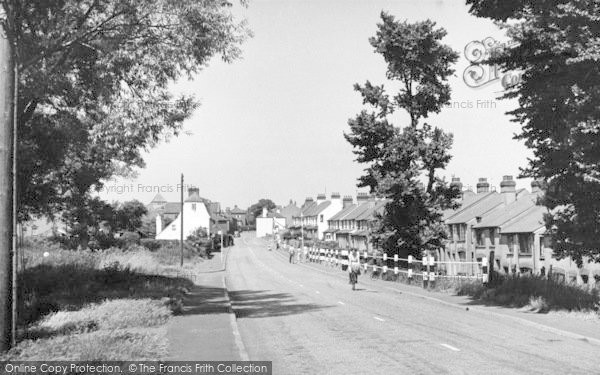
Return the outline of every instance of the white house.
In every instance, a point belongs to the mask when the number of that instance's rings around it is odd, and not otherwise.
[[[188,198],[184,201],[183,210],[183,237],[186,238],[199,228],[204,228],[209,236],[210,234],[210,223],[211,217],[207,205],[207,200],[200,197],[198,188],[190,188],[188,191]],[[160,214],[156,216],[156,240],[179,240],[181,235],[181,211],[175,219],[163,229],[163,219]]]
[[[286,221],[285,217],[278,213],[267,213],[266,207],[263,207],[262,215],[256,218],[256,237],[263,237],[269,235],[276,234],[280,230],[284,229],[286,225]]]

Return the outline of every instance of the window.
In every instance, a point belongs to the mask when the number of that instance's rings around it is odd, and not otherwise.
[[[500,240],[500,244],[504,244],[507,245],[509,254],[514,252],[514,242],[513,235],[511,234],[502,234]]]
[[[489,235],[490,243],[492,246],[495,245],[495,240],[496,232],[495,228],[490,228],[489,231]]]
[[[479,229],[476,229],[475,231],[476,245],[479,246],[483,246],[485,245],[484,241],[483,230]]]
[[[324,218],[322,214],[320,216],[320,222],[323,222]]]
[[[457,225],[458,233],[458,241],[465,241],[466,224],[459,224]]]
[[[532,254],[532,240],[531,242],[532,235],[527,233],[528,234],[518,234],[519,249],[519,253],[524,254]]]
[[[192,206],[192,210],[195,211],[196,211],[196,203],[193,203]]]
[[[453,226],[451,223],[450,225],[448,225],[449,238],[452,242],[454,240],[453,235]]]

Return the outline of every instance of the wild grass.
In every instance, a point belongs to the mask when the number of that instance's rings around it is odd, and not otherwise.
[[[529,277],[516,277],[500,278],[494,284],[489,286],[466,284],[457,290],[459,295],[468,295],[482,302],[504,306],[521,307],[530,305],[532,309],[536,309],[541,312],[546,312],[552,310],[581,311],[597,311],[600,307],[600,297],[597,289],[583,289],[578,286],[536,276]]]
[[[31,243],[26,246],[24,256],[25,262],[19,273],[18,320],[18,330],[19,344],[2,359],[35,360],[65,359],[74,360],[103,360],[159,359],[166,354],[165,324],[172,315],[181,311],[183,298],[193,286],[193,282],[187,278],[166,276],[173,262],[162,263],[161,259],[173,249],[152,251],[140,246],[134,246],[125,250],[114,248],[100,251],[80,250],[66,250],[55,244],[41,243]],[[198,254],[191,250],[187,254],[187,269],[190,275],[193,271]]]

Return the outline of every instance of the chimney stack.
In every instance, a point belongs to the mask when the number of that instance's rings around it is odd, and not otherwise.
[[[326,195],[324,194],[318,194],[317,197],[316,202],[317,200],[317,204],[319,204],[325,201],[326,199]]]
[[[268,208],[264,207],[262,209],[262,217],[265,218],[267,217],[267,209]]]
[[[343,208],[345,208],[353,204],[353,198],[350,196],[344,196],[343,201]]]
[[[531,183],[531,192],[535,194],[541,193],[542,191],[542,182],[538,180],[533,180]]]
[[[334,192],[331,194],[331,198],[332,200],[337,199],[341,199],[340,193]]]
[[[367,193],[363,192],[359,192],[358,194],[357,192],[357,204],[360,204],[369,200],[370,199],[370,195]]]
[[[513,176],[509,175],[504,175],[501,184],[500,182],[501,194],[503,195],[505,204],[510,204],[516,200],[516,183],[513,179]]]
[[[188,189],[188,197],[190,197],[194,195],[198,195],[199,197],[199,188],[195,187],[191,187],[189,188]]]
[[[477,194],[486,193],[490,192],[489,191],[490,184],[487,182],[487,178],[480,178],[479,177],[478,182],[476,185]]]
[[[460,192],[462,192],[463,185],[459,178],[457,177],[452,177],[452,180],[450,184],[450,187],[454,187]]]

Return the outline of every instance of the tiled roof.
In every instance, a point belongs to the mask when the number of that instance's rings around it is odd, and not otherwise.
[[[199,196],[198,194],[194,193],[186,199],[185,198],[185,202],[198,202],[207,203],[210,202],[206,199]]]
[[[229,212],[232,214],[244,214],[248,213],[246,211],[241,209],[236,206],[236,207]]]
[[[374,202],[364,202],[360,204],[359,204],[357,208],[348,214],[344,219],[345,220],[356,220],[357,218],[358,217],[371,209]]]
[[[517,219],[506,225],[501,227],[501,233],[531,233],[541,228],[545,227],[543,216],[547,211],[546,207],[540,206],[534,206],[524,214]]]
[[[329,221],[332,221],[341,220],[352,211],[357,208],[357,205],[355,204],[351,204],[344,208],[329,219]]]
[[[535,206],[535,200],[537,196],[528,194],[520,194],[518,200],[509,204],[501,209],[490,213],[484,217],[480,222],[473,226],[473,228],[498,227],[510,221],[520,215],[534,206]]]
[[[181,203],[179,202],[170,202],[166,203],[162,211],[162,213],[167,214],[172,214],[179,213],[181,210]]]
[[[284,218],[284,216],[278,213],[274,212],[271,212],[267,214],[267,217],[270,218]]]
[[[324,201],[317,205],[318,204],[313,205],[308,211],[304,213],[304,216],[315,216],[317,215],[325,209],[331,204],[331,201]]]
[[[443,220],[447,220],[453,216],[464,210],[469,207],[474,203],[486,197],[490,193],[476,194],[467,194],[463,193],[463,197],[460,202],[460,207],[456,209],[448,209],[443,211]]]
[[[449,218],[446,222],[446,224],[456,224],[465,223],[468,221],[481,216],[502,204],[503,200],[503,196],[499,193],[495,192],[491,192],[486,194],[483,198],[478,200]]]
[[[379,201],[375,201],[369,202],[370,204],[370,208],[361,214],[360,214],[354,219],[357,220],[369,220],[374,219],[374,217],[375,213],[381,210],[383,210],[388,201],[384,200],[381,200]]]
[[[298,216],[302,215],[303,216],[308,216],[307,213],[308,212],[314,207],[316,207],[316,202],[309,202],[309,203],[302,206],[300,214]]]
[[[159,193],[152,199],[151,203],[165,203],[167,202],[165,198]]]

